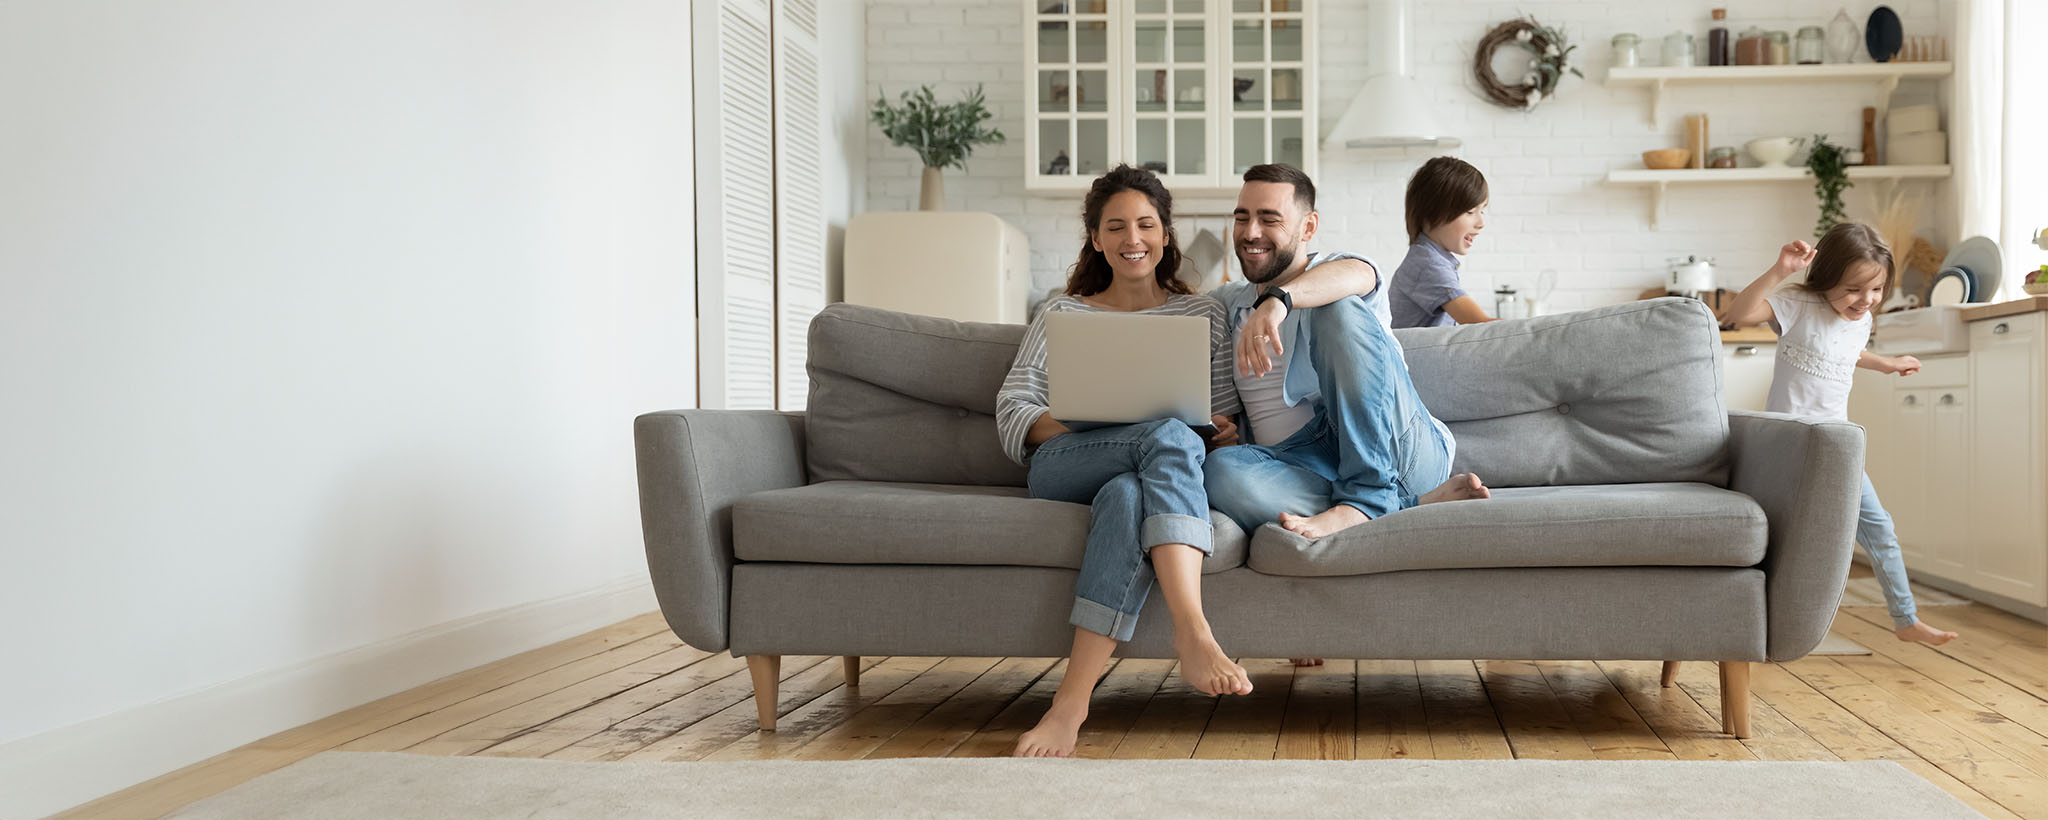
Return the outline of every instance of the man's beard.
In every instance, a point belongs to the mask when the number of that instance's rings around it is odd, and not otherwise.
[[[1243,252],[1239,254],[1240,265],[1245,268],[1244,275],[1249,282],[1256,284],[1263,284],[1274,279],[1291,267],[1296,258],[1294,248],[1281,248],[1276,246],[1267,254],[1268,262],[1261,270],[1254,270],[1245,265]]]

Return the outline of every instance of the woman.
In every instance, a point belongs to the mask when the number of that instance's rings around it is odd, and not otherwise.
[[[1046,716],[1020,738],[1013,754],[1022,757],[1069,757],[1094,688],[1117,644],[1130,639],[1151,583],[1156,579],[1169,605],[1182,678],[1204,694],[1249,694],[1249,676],[1217,645],[1200,605],[1201,562],[1212,549],[1208,501],[1203,486],[1204,441],[1186,423],[1170,419],[1073,432],[1049,415],[1046,394],[1044,315],[1029,328],[998,397],[998,427],[1006,454],[1027,468],[1031,497],[1092,505],[1093,518],[1070,621],[1076,627],[1068,668]],[[1211,321],[1213,437],[1207,448],[1238,443],[1233,419],[1240,407],[1230,372],[1233,353],[1219,302],[1193,293],[1176,275],[1181,256],[1171,224],[1171,196],[1152,173],[1121,164],[1095,181],[1083,201],[1086,239],[1063,294],[1050,302],[1044,311],[1108,311],[1205,317]]]

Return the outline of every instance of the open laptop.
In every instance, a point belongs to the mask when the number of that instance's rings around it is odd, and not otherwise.
[[[1046,315],[1048,399],[1052,416],[1074,430],[1168,418],[1179,418],[1205,437],[1215,434],[1211,419],[1210,320],[1197,316],[1166,316],[1109,312],[1059,312]]]

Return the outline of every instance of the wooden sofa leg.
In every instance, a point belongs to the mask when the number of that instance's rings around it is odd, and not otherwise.
[[[842,656],[845,682],[848,688],[858,688],[861,669],[860,656],[856,655]]]
[[[780,655],[752,655],[746,657],[756,700],[760,732],[775,732],[779,697]]]
[[[1748,738],[1752,736],[1750,722],[1750,662],[1723,661],[1719,663],[1723,721],[1725,731],[1738,738]]]
[[[1660,684],[1662,688],[1669,688],[1674,687],[1680,662],[1674,661],[1666,661],[1662,663],[1661,679]]]

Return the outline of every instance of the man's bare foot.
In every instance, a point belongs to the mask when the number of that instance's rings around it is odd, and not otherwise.
[[[1088,714],[1085,702],[1077,708],[1064,705],[1056,701],[1037,725],[1020,736],[1012,753],[1012,757],[1070,757],[1076,744],[1079,729]]]
[[[1280,513],[1279,522],[1283,528],[1309,539],[1318,539],[1370,520],[1362,511],[1347,504],[1338,504],[1313,516],[1305,517],[1287,513]]]
[[[1314,667],[1323,666],[1325,662],[1323,658],[1293,658],[1289,660],[1294,667]]]
[[[1929,626],[1923,622],[1917,621],[1913,624],[1895,630],[1895,634],[1901,641],[1922,643],[1931,646],[1938,646],[1946,643],[1958,637],[1958,632],[1939,630]]]
[[[1250,694],[1253,689],[1247,672],[1239,665],[1233,662],[1208,633],[1182,637],[1177,634],[1175,639],[1176,649],[1180,661],[1179,674],[1190,686],[1206,695]]]
[[[1419,499],[1419,504],[1428,504],[1452,501],[1486,499],[1490,498],[1490,491],[1474,473],[1460,473],[1452,476],[1445,482]]]

